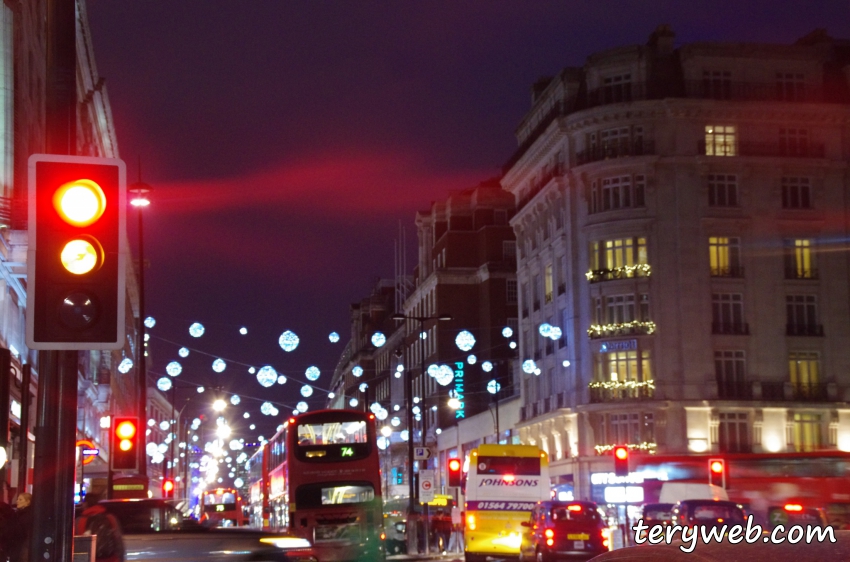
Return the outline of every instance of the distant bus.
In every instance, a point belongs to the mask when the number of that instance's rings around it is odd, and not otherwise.
[[[255,454],[249,468],[249,484],[251,491],[251,525],[261,527],[257,511],[263,514],[262,525],[272,531],[289,531],[310,540],[319,560],[328,562],[348,560],[380,561],[385,559],[385,551],[379,461],[374,414],[351,410],[323,410],[290,417],[282,429]]]
[[[223,527],[240,526],[246,525],[246,521],[242,506],[243,502],[238,490],[231,488],[218,488],[204,491],[200,498],[200,523]]]
[[[535,446],[483,444],[470,452],[466,481],[466,495],[464,537],[466,562],[484,562],[487,556],[500,557],[519,557],[523,531],[522,522],[529,521],[532,510],[538,501],[550,500],[550,484],[548,470],[548,455]]]

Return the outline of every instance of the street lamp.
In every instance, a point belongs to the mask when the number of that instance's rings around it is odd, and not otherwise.
[[[139,419],[147,419],[147,387],[145,349],[145,335],[144,262],[143,209],[151,204],[147,196],[153,189],[141,181],[141,166],[139,166],[139,181],[129,186],[128,191],[133,195],[129,203],[138,209],[139,278],[139,321],[137,351],[139,401],[138,405]],[[140,447],[139,469],[141,476],[147,476],[147,460],[144,448]]]
[[[413,419],[413,392],[412,369],[407,369],[407,375],[405,384],[406,390],[406,400],[408,437],[408,466],[409,488],[408,545],[408,552],[411,553],[415,538],[415,529],[412,524],[412,517],[415,511],[414,469],[413,465],[414,459]],[[450,321],[454,318],[446,313],[435,316],[410,316],[400,313],[392,315],[391,319],[400,321],[413,320],[419,322],[419,340],[424,330],[424,323],[430,321]],[[422,444],[426,447],[427,417],[427,412],[423,412],[422,421]],[[427,507],[426,502],[425,523],[425,554],[429,554]],[[420,374],[424,382],[425,366],[424,343],[420,355]]]

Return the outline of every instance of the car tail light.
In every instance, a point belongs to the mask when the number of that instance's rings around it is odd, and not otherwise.
[[[787,504],[783,507],[786,511],[801,512],[803,509],[801,505],[797,504]]]
[[[475,516],[473,515],[468,515],[467,518],[467,527],[471,530],[475,530],[476,528],[475,520]]]
[[[550,547],[554,545],[554,530],[552,529],[547,529],[544,531],[544,535],[546,538],[546,542],[547,546],[551,546]]]
[[[602,540],[603,547],[608,548],[609,548],[608,530],[603,528],[600,532],[600,533]]]
[[[386,539],[386,534],[385,532],[381,532],[380,536],[380,540],[383,541]]]

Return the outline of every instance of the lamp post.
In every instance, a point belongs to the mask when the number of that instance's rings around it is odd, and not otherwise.
[[[137,359],[139,400],[138,405],[139,419],[147,420],[147,391],[145,345],[145,329],[144,270],[145,266],[144,261],[143,209],[151,203],[147,197],[153,188],[141,181],[141,169],[139,165],[139,181],[131,185],[128,190],[133,196],[130,202],[138,211],[139,299],[139,323],[137,349],[138,355]],[[147,476],[147,460],[144,447],[140,447],[139,470],[141,476]]]
[[[413,374],[412,369],[407,369],[406,386],[406,400],[408,435],[408,460],[409,494],[408,539],[408,553],[412,555],[411,546],[414,542],[415,529],[410,525],[415,508],[414,470],[413,465],[414,460],[413,425]],[[402,314],[394,314],[391,319],[400,321],[407,320],[413,320],[419,323],[419,338],[422,342],[421,336],[424,331],[424,324],[429,321],[450,321],[454,318],[446,313],[434,316],[410,316]],[[428,515],[428,507],[426,502],[424,519],[425,529],[425,554],[429,554],[429,547],[428,534],[429,530]],[[426,440],[427,426],[427,408],[422,415],[422,446],[427,446]],[[425,363],[424,343],[420,355],[420,375],[423,379],[424,385]]]

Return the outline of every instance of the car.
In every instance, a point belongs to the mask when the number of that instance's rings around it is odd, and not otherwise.
[[[318,562],[312,547],[306,539],[290,535],[246,528],[203,526],[193,519],[185,518],[174,503],[161,499],[126,499],[122,500],[105,500],[98,503],[119,520],[124,541],[127,562],[150,560],[161,562],[204,562],[214,560],[235,560],[257,562]]]
[[[539,562],[547,562],[556,560],[588,558],[609,550],[609,539],[607,525],[598,510],[596,503],[587,501],[544,501],[538,503],[532,511],[531,520],[521,524],[528,529],[523,535],[520,551],[520,560],[535,560]]]
[[[810,525],[824,527],[829,525],[827,513],[823,508],[807,506],[797,503],[787,503],[782,506],[770,506],[767,512],[769,525],[771,530],[781,524],[787,530],[790,526],[799,525]]]
[[[690,527],[697,526],[704,526],[708,528],[721,527],[725,525],[745,524],[746,516],[740,505],[730,501],[703,499],[696,500],[684,500],[679,502],[673,507],[671,524]]]
[[[642,506],[642,511],[641,518],[647,527],[652,527],[657,525],[666,526],[670,524],[672,520],[672,511],[675,505],[672,503],[650,503]],[[644,536],[646,535],[647,531],[644,531]]]

